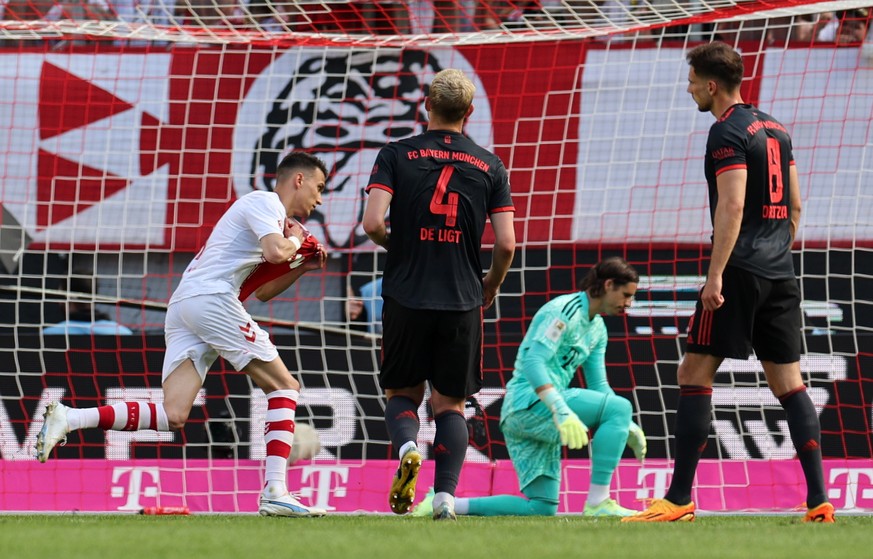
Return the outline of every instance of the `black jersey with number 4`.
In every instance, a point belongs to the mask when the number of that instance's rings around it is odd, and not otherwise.
[[[713,222],[718,201],[717,176],[723,172],[736,169],[747,169],[745,201],[740,232],[728,263],[768,279],[782,279],[795,277],[791,248],[790,219],[791,212],[789,178],[790,166],[794,164],[791,138],[782,124],[750,104],[737,104],[729,108],[710,129],[705,160],[705,174],[709,189],[710,209]]]
[[[392,194],[388,219],[390,223],[390,244],[385,265],[382,294],[409,308],[464,311],[483,305],[482,275],[483,270],[480,258],[481,240],[488,214],[514,210],[506,168],[498,157],[463,135],[452,132],[431,130],[419,135],[391,143],[382,148],[376,160],[367,189],[380,188]]]

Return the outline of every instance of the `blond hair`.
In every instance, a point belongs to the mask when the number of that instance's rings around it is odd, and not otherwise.
[[[437,73],[430,85],[429,96],[431,103],[431,110],[439,117],[448,122],[455,122],[462,121],[472,103],[475,91],[475,87],[471,80],[461,71],[456,69],[446,69]]]

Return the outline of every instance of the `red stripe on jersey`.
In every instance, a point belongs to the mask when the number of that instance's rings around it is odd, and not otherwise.
[[[718,122],[721,122],[725,120],[731,115],[734,110],[736,106],[737,105],[732,105],[718,120]]]
[[[115,421],[115,413],[114,408],[110,405],[105,405],[97,407],[99,416],[98,423],[98,427],[104,430],[108,430],[112,429]]]
[[[279,409],[287,409],[296,410],[297,402],[289,398],[281,397],[274,397],[268,398],[268,410]]]
[[[365,192],[369,193],[369,191],[373,188],[384,190],[393,195],[394,193],[392,188],[386,185],[381,184],[377,183],[374,183],[369,185],[365,188]]]
[[[291,446],[284,442],[279,440],[274,440],[266,443],[266,450],[267,456],[278,456],[287,459],[290,455],[291,450]]]
[[[747,168],[745,164],[737,164],[733,165],[730,165],[726,167],[720,169],[715,172],[716,176],[718,176],[723,173],[729,171],[733,170],[744,169],[743,170]]]
[[[157,430],[157,417],[156,404],[152,403],[149,403],[150,416],[149,429],[153,430]]]
[[[491,210],[490,211],[491,214],[505,212],[514,212],[515,208],[512,206],[509,206],[505,207],[501,207],[495,208]]]
[[[127,412],[127,421],[122,430],[129,431],[137,430],[139,426],[139,421],[140,413],[139,404],[136,402],[126,402]]]

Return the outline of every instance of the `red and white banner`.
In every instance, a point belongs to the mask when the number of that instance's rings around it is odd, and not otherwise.
[[[685,90],[687,71],[683,49],[627,48],[569,42],[415,49],[296,48],[285,50],[179,48],[169,51],[63,53],[10,51],[0,53],[0,165],[3,169],[0,202],[39,246],[197,250],[225,208],[242,192],[272,187],[272,173],[283,153],[303,148],[324,158],[333,170],[324,204],[307,226],[334,248],[353,248],[367,244],[359,225],[367,177],[378,149],[387,142],[422,131],[425,125],[424,96],[432,74],[449,66],[466,71],[476,82],[475,111],[466,130],[473,139],[497,152],[510,170],[521,240],[530,242],[707,244],[710,230],[702,157],[712,114],[699,114]],[[873,242],[873,198],[866,187],[871,181],[868,123],[873,106],[873,80],[857,48],[772,49],[748,57],[745,98],[784,123],[792,133],[806,207],[799,239],[806,242],[863,244]]]

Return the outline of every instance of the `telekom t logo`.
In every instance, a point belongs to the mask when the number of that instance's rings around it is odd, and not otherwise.
[[[337,509],[329,504],[331,493],[338,498],[346,497],[347,491],[345,485],[348,481],[349,468],[341,466],[305,466],[301,474],[301,484],[311,479],[312,483],[307,487],[302,487],[298,493],[303,497],[308,498],[311,506],[323,509],[328,511]]]
[[[151,498],[157,497],[160,480],[160,472],[158,467],[114,467],[112,477],[112,485],[110,494],[112,498],[126,498],[126,502],[116,510],[123,511],[139,511],[144,507],[140,502],[140,497]],[[126,485],[122,479],[127,477]]]
[[[636,491],[636,498],[640,500],[656,499],[661,498],[665,495],[668,488],[668,481],[672,473],[672,469],[668,467],[658,468],[652,468],[640,467],[637,472],[637,483],[642,487]]]
[[[829,470],[828,482],[831,487],[828,491],[828,498],[835,500],[842,497],[844,501],[842,509],[869,508],[873,503],[868,500],[873,499],[873,468],[833,468]],[[868,502],[859,506],[860,500]],[[862,483],[866,486],[861,489]]]

